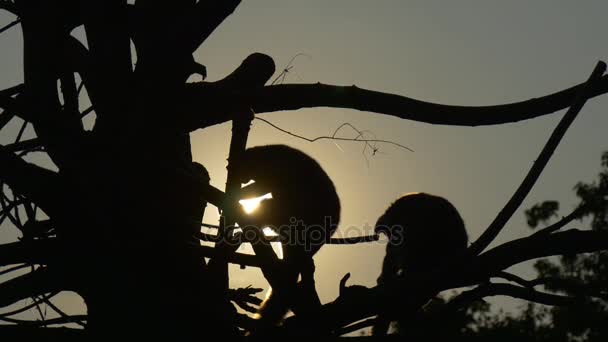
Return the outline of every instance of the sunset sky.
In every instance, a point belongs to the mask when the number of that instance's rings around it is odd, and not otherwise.
[[[393,93],[431,102],[459,105],[488,105],[519,101],[552,93],[586,80],[598,60],[608,60],[608,47],[606,43],[608,3],[604,1],[523,1],[285,0],[249,0],[244,2],[196,52],[195,59],[208,67],[208,80],[214,81],[231,72],[249,53],[260,52],[273,56],[279,73],[297,53],[284,83],[321,83],[348,85]],[[310,138],[330,134],[345,121],[362,130],[369,130],[379,139],[389,140],[410,147],[414,152],[378,143],[379,153],[364,156],[361,143],[322,141],[310,143],[284,134],[260,121],[254,121],[248,146],[281,142],[300,149],[317,159],[334,181],[342,202],[342,218],[338,235],[361,235],[371,233],[371,227],[389,203],[405,192],[422,191],[446,197],[457,207],[465,221],[471,240],[475,240],[506,202],[525,175],[563,113],[513,124],[471,128],[429,125],[366,112],[342,109],[316,108],[294,112],[283,112],[260,115],[280,127]],[[572,188],[579,181],[593,181],[599,171],[600,152],[608,149],[608,95],[590,100],[572,126],[528,198],[499,237],[498,243],[529,234],[522,211],[541,200],[552,199],[561,201],[561,214],[568,214],[576,202]],[[346,272],[352,273],[350,284],[375,285],[384,252],[383,242],[351,246],[326,246],[315,256],[317,285],[322,301],[331,301],[338,295],[338,282]],[[191,133],[193,158],[208,167],[214,187],[224,189],[226,160],[230,135],[230,123]],[[16,26],[0,36],[0,89],[21,83],[22,74],[20,30]],[[231,277],[233,286],[266,286],[259,270],[234,267]],[[16,240],[16,232],[5,224],[0,231],[0,243]],[[12,130],[0,132],[0,144],[10,143],[19,128],[16,123]],[[210,206],[204,221],[217,223],[217,212]],[[79,301],[63,296],[64,304],[77,312]],[[527,277],[533,276],[529,267],[521,265],[514,270]],[[0,13],[0,27],[15,19]],[[342,137],[355,137],[356,132],[343,129]],[[499,300],[499,304],[511,309],[515,302]],[[576,221],[571,227],[585,228]]]

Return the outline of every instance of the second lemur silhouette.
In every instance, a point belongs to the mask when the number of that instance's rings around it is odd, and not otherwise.
[[[375,229],[377,233],[384,233],[389,237],[381,273],[378,279],[378,285],[395,285],[398,280],[407,275],[431,271],[460,256],[464,255],[468,244],[468,235],[463,221],[457,210],[449,201],[442,197],[425,193],[411,193],[403,196],[393,202],[378,220]],[[385,334],[391,319],[381,313],[374,328],[374,335],[381,335]]]

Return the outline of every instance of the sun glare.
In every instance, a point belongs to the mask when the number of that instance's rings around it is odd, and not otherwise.
[[[247,214],[251,214],[252,213],[258,208],[260,203],[265,199],[267,199],[272,198],[272,194],[268,192],[268,194],[256,198],[240,200],[239,203],[243,206],[244,210]]]

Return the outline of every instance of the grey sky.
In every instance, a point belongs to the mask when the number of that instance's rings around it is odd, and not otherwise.
[[[601,1],[428,1],[378,0],[250,0],[243,3],[196,53],[197,60],[207,66],[210,81],[219,79],[234,69],[248,54],[258,51],[273,56],[279,70],[297,53],[307,54],[295,60],[286,82],[316,82],[363,87],[445,104],[482,105],[519,101],[557,91],[585,80],[599,59],[608,59],[606,40],[608,3]],[[363,146],[355,143],[325,141],[309,143],[287,136],[256,120],[252,127],[250,145],[285,143],[301,149],[318,159],[333,179],[341,197],[343,211],[341,229],[371,225],[389,203],[404,192],[423,191],[444,196],[454,203],[466,222],[471,239],[475,239],[508,199],[529,168],[562,114],[514,124],[489,127],[465,128],[429,125],[358,111],[318,108],[309,110],[268,114],[263,117],[284,128],[309,137],[327,135],[344,122],[372,131],[380,139],[391,140],[415,149],[414,153],[379,144],[381,153],[369,158],[369,166],[361,153]],[[564,215],[573,207],[575,199],[572,189],[576,182],[593,180],[598,172],[600,153],[608,148],[604,133],[608,127],[608,97],[590,100],[569,131],[523,208],[545,199],[560,199]],[[374,285],[384,251],[381,244],[367,245],[325,247],[317,256],[317,284],[323,301],[330,301],[337,295],[339,279],[347,272],[353,274],[349,283]],[[231,125],[220,125],[192,134],[194,159],[208,166],[214,186],[224,188],[225,166]],[[19,28],[1,35],[0,89],[21,82]],[[498,239],[502,242],[528,234],[521,209]],[[259,271],[234,268],[233,285],[264,285]],[[4,242],[15,236],[4,226],[0,236]],[[0,25],[12,21],[11,17],[0,13]],[[7,143],[10,136],[2,130],[0,143]],[[205,219],[211,223],[218,216],[210,214]],[[518,267],[526,275],[532,275],[523,267]]]

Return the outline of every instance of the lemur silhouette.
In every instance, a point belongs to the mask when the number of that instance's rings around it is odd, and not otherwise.
[[[403,276],[430,271],[441,266],[447,261],[462,255],[466,250],[468,243],[468,236],[463,220],[455,207],[445,198],[425,193],[410,193],[401,197],[391,204],[377,222],[375,229],[377,233],[385,233],[389,238],[381,273],[378,279],[378,285],[392,285]],[[391,318],[382,313],[378,315],[377,323],[374,327],[374,335],[382,335],[386,333]]]
[[[340,201],[333,183],[317,161],[299,150],[283,145],[266,145],[247,149],[237,163],[237,175],[242,183],[255,181],[241,190],[241,198],[255,198],[271,193],[273,198],[263,200],[257,210],[250,214],[241,211],[238,216],[238,222],[245,232],[253,232],[256,238],[252,243],[255,253],[263,262],[262,271],[272,287],[272,292],[259,309],[258,316],[261,327],[270,327],[280,323],[290,308],[298,315],[306,316],[320,306],[314,283],[314,265],[312,257],[332,235],[337,227],[340,217]],[[278,233],[283,248],[283,260],[279,260],[262,233],[263,227],[269,227]],[[301,277],[300,284],[297,277]]]

